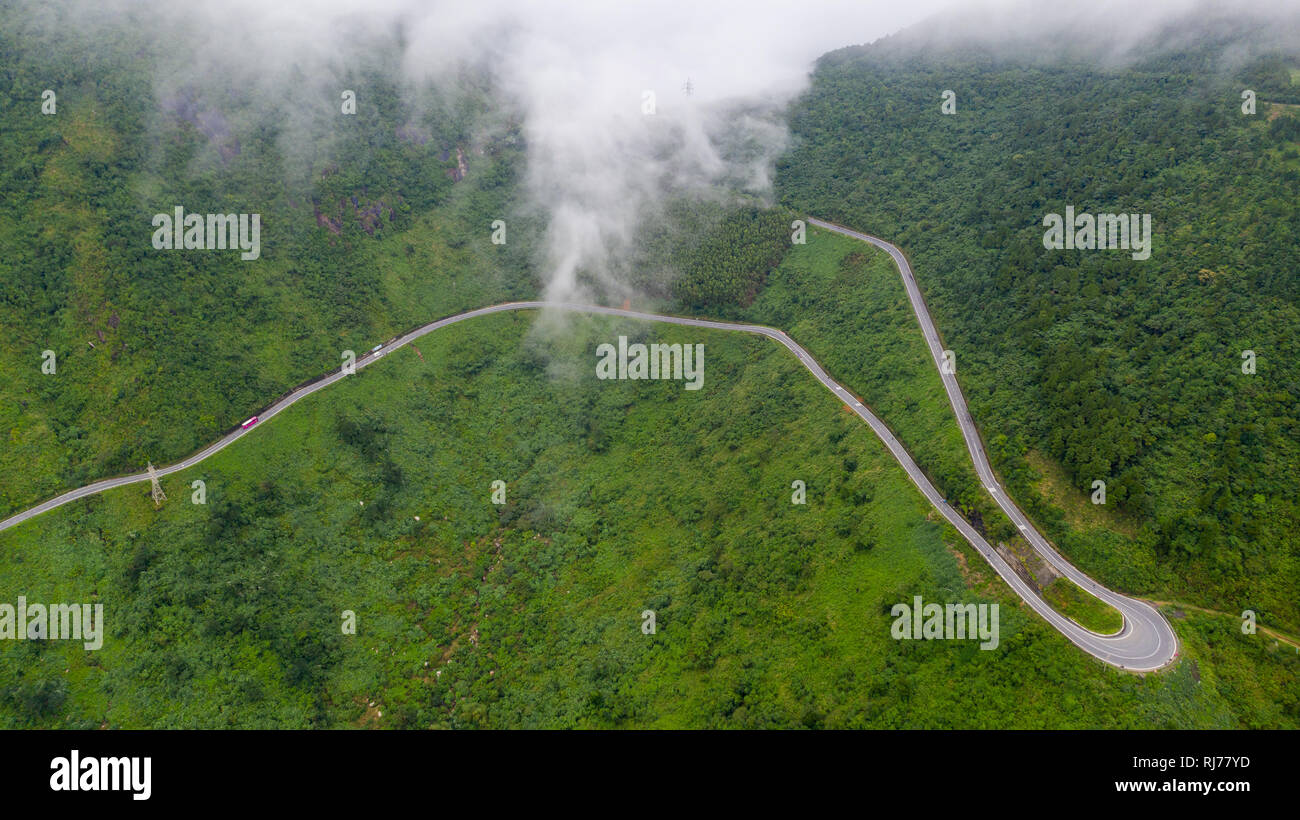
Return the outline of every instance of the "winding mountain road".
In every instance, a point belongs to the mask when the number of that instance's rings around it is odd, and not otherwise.
[[[1018,576],[1003,571],[1005,564],[984,540],[963,530],[963,534],[1034,609],[1077,645],[1107,663],[1129,670],[1148,671],[1168,665],[1177,656],[1177,640],[1167,620],[1150,604],[1114,593],[1096,582],[1064,559],[1015,504],[996,478],[954,372],[946,372],[943,366],[943,346],[909,263],[900,249],[885,240],[832,223],[809,217],[809,223],[838,234],[869,243],[887,252],[899,270],[909,299],[941,378],[979,479],[994,501],[1017,527],[1024,538],[1054,569],[1088,592],[1120,611],[1125,622],[1121,631],[1113,636],[1101,636],[1084,629],[1047,606]]]
[[[1177,641],[1167,621],[1149,604],[1123,596],[1102,587],[1062,558],[1009,498],[996,480],[954,374],[943,373],[941,343],[906,258],[899,249],[884,240],[810,217],[809,222],[827,230],[870,243],[888,252],[900,270],[907,292],[940,373],[978,475],[993,498],[1047,562],[1084,589],[1122,612],[1124,627],[1115,635],[1097,635],[1054,610],[946,500],[928,479],[887,426],[844,387],[832,379],[806,350],[779,329],[756,325],[663,315],[610,307],[541,301],[521,301],[483,307],[431,322],[385,343],[380,350],[368,352],[356,361],[356,370],[369,366],[388,353],[440,328],[473,318],[501,312],[538,309],[552,309],[762,335],[782,344],[833,394],[869,425],[932,506],[970,542],[1011,588],[1045,620],[1080,648],[1106,663],[1126,670],[1149,671],[1164,667],[1177,656]],[[346,377],[340,369],[294,391],[258,414],[259,423],[247,429],[235,429],[204,449],[175,464],[155,469],[161,477],[192,467],[244,437],[298,401]],[[150,480],[147,472],[103,480],[75,489],[0,521],[0,532],[62,505],[109,489]]]

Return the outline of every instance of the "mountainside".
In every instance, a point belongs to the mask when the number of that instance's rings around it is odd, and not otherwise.
[[[1300,50],[1300,27],[1213,15],[1175,21],[1143,38],[1036,25],[1033,35],[959,17],[824,55],[788,114],[791,140],[771,121],[784,103],[738,96],[700,119],[667,117],[702,103],[685,88],[649,119],[632,93],[615,129],[559,91],[591,78],[512,88],[490,65],[463,65],[451,89],[412,80],[409,20],[342,52],[262,77],[254,60],[235,78],[174,72],[196,35],[154,38],[129,8],[84,27],[53,2],[54,24],[0,13],[0,518],[90,481],[181,460],[300,384],[418,325],[478,307],[547,295],[781,328],[889,426],[945,500],[1060,612],[1103,634],[1117,629],[1118,611],[1051,572],[980,481],[893,260],[879,249],[816,227],[792,243],[796,221],[813,215],[886,238],[908,255],[1005,488],[1070,560],[1108,587],[1155,602],[1177,636],[1177,658],[1145,676],[1100,664],[1034,613],[922,496],[868,428],[772,340],[718,330],[541,311],[497,313],[440,329],[295,404],[202,464],[163,478],[169,501],[156,509],[145,482],[80,499],[0,532],[0,598],[102,602],[108,614],[103,648],[50,640],[0,640],[0,727],[180,727],[1295,728],[1300,725],[1300,537]],[[596,349],[619,339],[707,346],[702,389],[671,381],[597,380]],[[928,601],[999,604],[1000,643],[895,640],[891,610],[919,594]],[[258,215],[257,248],[164,249],[187,229],[157,228],[182,213]],[[1069,214],[1133,214],[1121,249],[1051,247],[1050,220]],[[544,88],[576,108],[566,118],[520,91]],[[1243,609],[1281,633],[1241,631]],[[774,200],[764,164],[780,145]],[[207,501],[190,503],[193,480],[205,481]],[[717,120],[735,129],[715,145]]]
[[[797,728],[1193,727],[1294,726],[1300,713],[1294,680],[1300,660],[1239,633],[1226,620],[1195,612],[1176,619],[1185,660],[1167,672],[1138,678],[1097,663],[1028,611],[952,529],[941,524],[874,435],[771,340],[626,321],[573,318],[563,348],[541,356],[542,322],[525,313],[476,319],[441,330],[291,408],[211,460],[163,481],[172,499],[157,512],[143,484],[76,502],[0,535],[0,589],[23,589],[31,600],[102,600],[108,633],[97,653],[70,642],[0,641],[0,725],[11,727],[672,727]],[[865,265],[855,242],[822,238],[791,255],[776,274],[769,309],[781,309],[780,294],[819,282],[834,291],[873,280],[856,304],[867,315],[906,315],[900,284],[882,253]],[[621,334],[643,341],[704,343],[707,359],[705,389],[686,392],[679,382],[597,382],[590,366],[593,345]],[[1000,641],[988,652],[969,641],[901,641],[890,638],[891,607],[915,595],[938,601],[1000,604]],[[862,329],[862,343],[882,352],[885,366],[926,372],[907,329],[891,322]],[[206,505],[189,503],[193,479],[206,481]],[[794,478],[806,482],[807,504],[791,503]],[[341,634],[341,614],[356,616],[356,635]],[[491,503],[494,480],[506,481],[504,504]],[[646,610],[654,612],[655,631],[643,632]]]
[[[963,46],[928,41],[925,29],[829,54],[820,61],[810,90],[791,110],[797,145],[780,163],[778,182],[784,205],[887,237],[909,253],[1000,471],[1018,499],[1036,496],[1033,459],[1062,465],[1072,494],[1092,493],[1095,481],[1105,482],[1109,524],[1080,530],[1043,511],[1068,555],[1102,580],[1140,594],[1170,594],[1232,612],[1252,609],[1267,621],[1294,629],[1300,618],[1294,591],[1300,583],[1300,344],[1300,292],[1295,237],[1300,234],[1300,121],[1293,107],[1300,52],[1262,51],[1252,44],[1273,41],[1257,28],[1212,19],[1178,24],[1187,34],[1173,51],[1144,44],[1116,63],[1058,41],[1034,41],[1032,59],[1023,44]],[[1045,249],[1044,217],[1074,212],[1151,215],[1150,258],[1119,250]],[[1257,111],[1244,115],[1242,91],[1256,91]],[[946,89],[955,94],[955,113],[941,113]],[[1245,351],[1253,351],[1255,372],[1243,373]]]
[[[299,125],[272,100],[211,84],[159,90],[154,80],[175,49],[118,26],[93,42],[28,30],[15,15],[0,19],[0,239],[8,251],[0,262],[0,325],[7,340],[0,348],[0,423],[7,444],[0,452],[0,516],[98,477],[139,470],[145,462],[166,463],[192,452],[296,384],[339,366],[343,350],[361,351],[413,325],[474,306],[536,292],[525,259],[528,219],[512,220],[515,245],[491,245],[490,220],[508,213],[520,156],[507,131],[488,145],[472,141],[486,96],[413,101],[392,83],[393,67],[378,66],[339,78],[358,93],[358,116],[342,116],[339,101],[321,98],[318,122]],[[259,258],[245,262],[241,250],[160,250],[152,245],[156,214],[173,215],[177,206],[188,214],[259,214]],[[43,93],[56,90],[54,115],[42,114]],[[55,372],[44,371],[51,350]]]

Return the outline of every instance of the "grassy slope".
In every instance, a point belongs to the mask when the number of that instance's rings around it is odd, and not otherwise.
[[[813,228],[807,245],[795,246],[750,310],[749,318],[787,328],[840,380],[861,396],[885,420],[931,478],[995,542],[1008,542],[1020,552],[1030,549],[1004,515],[980,487],[962,437],[893,263],[888,255],[854,240]],[[1110,606],[1089,597],[1086,601],[1059,588],[1046,598],[1055,606],[1069,603],[1088,628],[1109,633],[1122,616]]]
[[[206,464],[167,481],[172,501],[155,514],[144,487],[128,488],[58,511],[0,536],[2,598],[105,602],[111,636],[99,654],[68,646],[13,642],[0,647],[0,710],[7,724],[146,726],[446,725],[451,726],[956,726],[1291,725],[1258,689],[1294,680],[1296,664],[1284,656],[1270,663],[1262,645],[1180,626],[1203,682],[1185,664],[1171,674],[1140,679],[1113,672],[1088,659],[1018,606],[960,544],[953,543],[981,593],[964,591],[961,568],[919,496],[868,432],[771,342],[683,329],[579,319],[563,345],[545,345],[526,315],[489,318],[443,331],[375,367],[304,402]],[[592,374],[593,345],[620,333],[707,344],[706,389],[694,394],[674,384],[596,382]],[[889,638],[888,607],[917,593],[933,600],[1001,600],[1002,646],[987,653],[966,642],[897,642]],[[196,477],[208,482],[207,506],[188,504],[186,487]],[[489,482],[508,481],[507,507],[488,504]],[[809,505],[788,503],[793,478],[808,481]],[[338,635],[344,608],[359,614],[359,635]],[[658,612],[658,634],[642,635],[639,615],[646,607]]]
[[[1068,578],[1060,577],[1049,583],[1043,591],[1044,597],[1053,607],[1084,627],[1100,634],[1115,634],[1123,627],[1123,618],[1117,610],[1081,589]]]
[[[812,227],[807,244],[793,248],[750,309],[747,318],[783,328],[808,349],[830,373],[865,400],[887,422],[931,476],[956,499],[968,505],[984,500],[941,382],[932,365],[921,331],[908,303],[896,268],[887,254],[859,242]]]

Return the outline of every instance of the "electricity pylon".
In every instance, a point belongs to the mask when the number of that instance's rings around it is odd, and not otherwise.
[[[166,500],[166,496],[161,487],[156,471],[151,462],[147,463],[147,471],[151,480],[152,490],[152,498],[157,509],[161,507],[162,502]]]

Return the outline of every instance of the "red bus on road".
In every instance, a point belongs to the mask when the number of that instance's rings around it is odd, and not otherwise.
[[[258,416],[254,416],[241,424],[241,428],[245,430],[256,424],[259,420]]]

